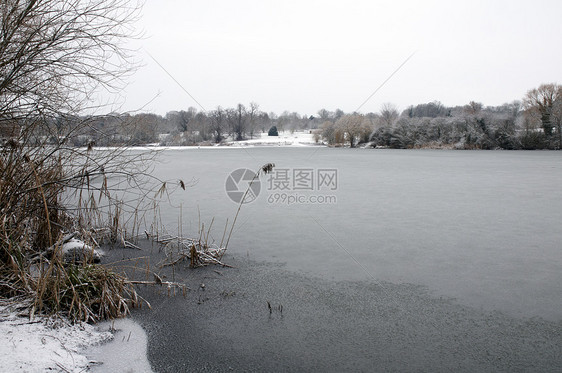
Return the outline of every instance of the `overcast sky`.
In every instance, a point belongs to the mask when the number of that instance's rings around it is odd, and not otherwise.
[[[521,99],[526,91],[543,83],[562,82],[562,0],[509,1],[316,1],[306,0],[262,1],[244,0],[216,1],[146,0],[139,26],[146,36],[135,44],[141,47],[137,56],[144,64],[130,79],[130,84],[124,93],[123,111],[139,109],[160,114],[199,106],[164,70],[174,77],[206,110],[255,101],[263,111],[280,113],[286,110],[311,115],[320,109],[354,111],[410,56],[414,54],[399,70],[359,111],[365,113],[379,111],[383,102],[395,103],[401,111],[410,105],[440,100],[444,105],[462,105],[474,100],[490,106]]]

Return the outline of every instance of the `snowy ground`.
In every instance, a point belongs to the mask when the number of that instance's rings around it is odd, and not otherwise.
[[[158,143],[151,143],[141,146],[136,146],[128,147],[129,150],[172,150],[195,149],[226,149],[236,147],[272,146],[287,147],[320,146],[326,146],[320,139],[317,143],[311,129],[304,131],[296,131],[292,133],[289,131],[281,131],[278,136],[270,136],[266,133],[256,133],[252,139],[239,141],[235,141],[230,138],[226,139],[220,144],[216,144],[181,146],[163,146]],[[112,147],[96,147],[95,149],[99,151],[116,149]]]
[[[266,133],[258,133],[253,139],[234,142],[229,140],[228,144],[234,146],[309,146],[321,144],[322,143],[316,143],[314,139],[314,135],[308,131],[295,131],[293,134],[289,131],[279,132],[279,136],[270,136]]]
[[[22,372],[37,373],[46,371],[57,372],[82,372],[86,371],[101,372],[152,372],[150,365],[146,357],[146,335],[139,325],[130,320],[126,319],[103,323],[93,326],[88,324],[72,325],[64,321],[58,320],[54,321],[40,318],[31,321],[26,317],[18,317],[15,312],[5,305],[0,305],[0,372]]]
[[[147,357],[148,340],[145,332],[139,324],[130,319],[121,319],[102,323],[97,326],[97,330],[113,330],[113,339],[107,343],[93,345],[85,351],[86,356],[92,361],[101,363],[91,367],[90,372],[97,372],[149,373],[153,372]]]
[[[278,136],[270,136],[266,133],[258,133],[254,135],[252,139],[248,139],[240,141],[235,141],[231,138],[226,139],[220,144],[215,144],[211,146],[200,146],[196,145],[190,146],[161,146],[157,143],[152,144],[148,144],[145,146],[131,147],[131,149],[139,148],[142,149],[151,148],[166,149],[205,148],[218,148],[241,147],[264,146],[313,146],[324,145],[320,139],[317,143],[311,130],[304,131],[295,131],[292,133],[289,131],[280,131]],[[98,147],[97,149],[108,149],[106,148]]]

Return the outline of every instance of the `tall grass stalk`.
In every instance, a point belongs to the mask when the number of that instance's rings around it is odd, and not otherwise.
[[[224,245],[225,252],[228,247],[238,216],[249,192],[252,185],[259,177],[262,173],[266,174],[271,173],[276,164],[271,163],[267,163],[258,169],[254,176],[250,182],[240,202],[232,223],[230,229],[225,246]],[[221,257],[222,259],[222,254]]]

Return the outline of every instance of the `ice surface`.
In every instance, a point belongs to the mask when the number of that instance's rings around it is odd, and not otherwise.
[[[199,150],[165,152],[155,174],[162,179],[196,178],[199,182],[185,192],[173,195],[174,204],[183,206],[184,232],[196,233],[201,210],[201,221],[209,223],[214,216],[215,239],[219,241],[226,218],[232,219],[238,207],[226,195],[224,184],[229,173],[243,166],[253,170],[271,161],[279,168],[332,168],[338,170],[339,186],[332,194],[337,195],[337,203],[332,205],[283,205],[267,203],[267,175],[261,178],[262,190],[258,199],[242,208],[229,248],[232,254],[249,255],[252,259],[285,262],[289,269],[336,280],[384,280],[398,283],[405,282],[426,286],[437,294],[455,298],[461,303],[528,317],[537,316],[552,320],[562,320],[562,256],[560,251],[562,211],[562,160],[557,152],[492,151],[390,150],[314,148],[255,147],[211,152]],[[177,227],[179,210],[162,208],[163,223],[169,227]]]

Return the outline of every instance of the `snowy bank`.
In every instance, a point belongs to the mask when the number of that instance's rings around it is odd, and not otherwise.
[[[315,141],[314,136],[310,131],[296,131],[292,133],[287,131],[283,131],[277,136],[270,136],[266,133],[258,133],[253,139],[238,141],[228,141],[227,145],[244,147],[249,146],[316,146],[320,144]]]
[[[146,356],[147,337],[142,328],[131,320],[124,319],[107,322],[94,326],[85,323],[72,325],[65,321],[58,319],[37,318],[31,321],[26,317],[21,317],[3,301],[0,305],[0,362],[1,360],[0,372],[22,372],[37,373],[46,371],[59,372],[83,372],[89,370],[95,372],[152,372]]]
[[[97,330],[101,331],[106,330],[112,330],[113,334],[113,339],[107,343],[93,345],[84,352],[91,360],[96,362],[90,369],[91,372],[120,372],[151,373],[153,372],[147,357],[148,347],[148,338],[142,327],[131,319],[126,318],[101,323],[97,325]]]
[[[135,146],[127,147],[128,150],[138,151],[161,150],[207,149],[220,149],[275,146],[282,147],[324,146],[326,146],[322,141],[316,142],[312,131],[296,131],[292,133],[289,131],[279,132],[279,136],[270,136],[266,133],[258,133],[251,139],[236,141],[229,139],[223,141],[219,144],[193,145],[161,145],[157,143],[140,146]],[[116,149],[111,147],[95,147],[94,150],[101,151]]]
[[[77,372],[86,370],[90,364],[87,357],[81,353],[86,347],[112,340],[112,334],[108,332],[97,332],[95,327],[87,324],[71,325],[60,320],[38,319],[31,321],[27,318],[19,317],[14,312],[0,317],[0,357],[2,364],[0,371],[5,372],[31,372],[60,371]]]

